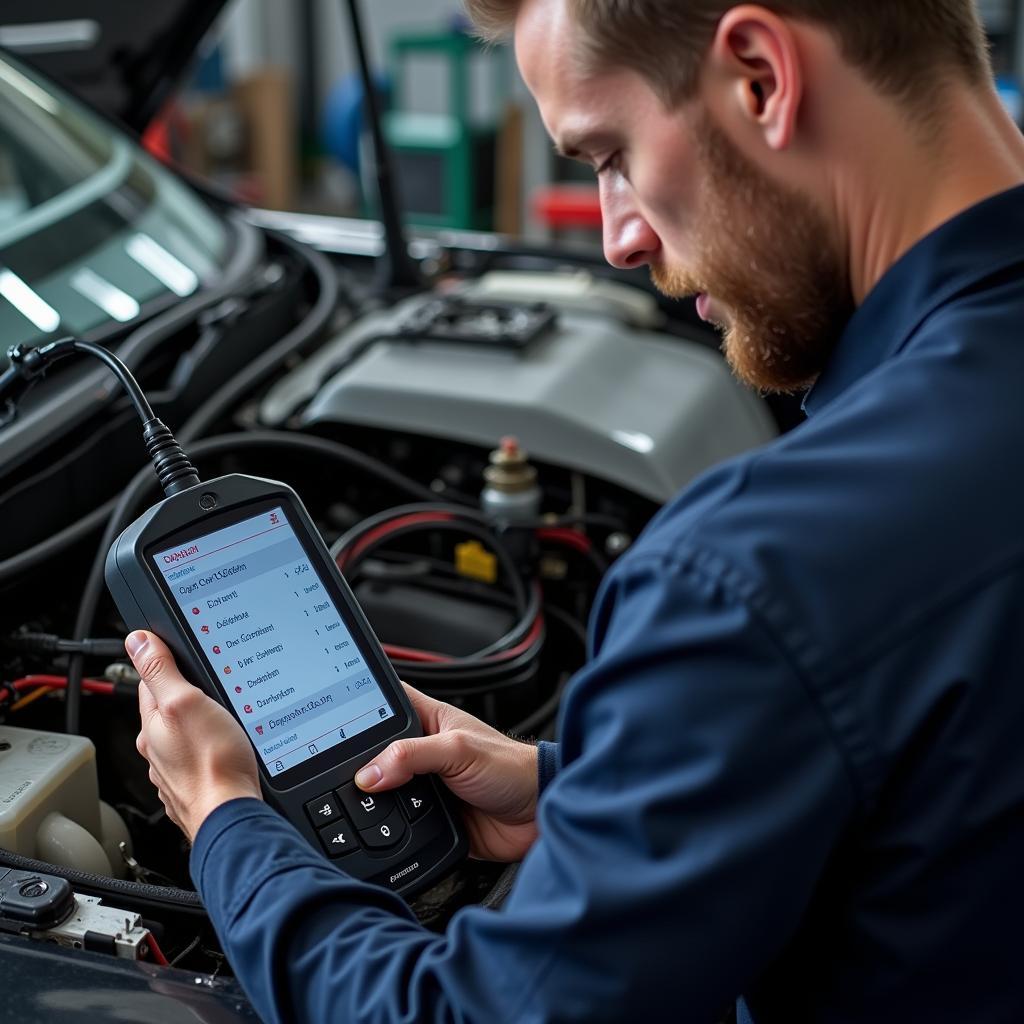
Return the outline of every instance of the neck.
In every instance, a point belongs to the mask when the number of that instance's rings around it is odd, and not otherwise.
[[[915,244],[950,219],[987,198],[1024,183],[1024,138],[1002,107],[995,92],[989,87],[953,87],[944,102],[941,129],[936,135],[921,139],[908,129],[903,115],[886,103],[887,112],[875,111],[886,123],[870,118],[870,130],[862,132],[849,166],[856,169],[847,184],[837,183],[837,212],[846,229],[851,286],[855,303],[859,306],[892,265]]]

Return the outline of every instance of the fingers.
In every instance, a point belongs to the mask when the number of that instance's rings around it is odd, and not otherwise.
[[[158,710],[156,701],[148,685],[140,685],[138,688],[138,694],[140,718],[143,723],[147,723]]]
[[[442,706],[440,702],[420,692],[403,681],[403,687],[419,718],[424,731],[430,733],[437,732],[439,727],[438,718],[438,710]]]
[[[125,641],[126,650],[158,708],[175,696],[182,693],[184,688],[192,690],[191,685],[182,677],[166,644],[151,632],[137,631],[130,634]],[[140,686],[140,708],[145,711],[147,706]]]
[[[450,777],[464,771],[471,761],[471,753],[465,735],[457,730],[434,735],[400,740],[393,743],[354,776],[356,784],[366,791],[381,791],[391,789],[404,784],[417,774],[437,774],[443,777]]]

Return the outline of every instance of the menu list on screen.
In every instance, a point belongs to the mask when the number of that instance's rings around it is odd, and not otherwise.
[[[270,775],[277,775],[395,715],[376,682],[281,506],[151,556],[205,654]]]

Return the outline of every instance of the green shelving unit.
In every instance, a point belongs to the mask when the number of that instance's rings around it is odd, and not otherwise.
[[[497,140],[497,118],[475,122],[471,113],[471,78],[473,61],[489,61],[491,82],[496,102],[506,73],[500,55],[485,50],[476,40],[460,32],[400,34],[392,39],[390,49],[390,71],[393,91],[392,108],[384,117],[384,131],[395,156],[396,172],[405,219],[416,224],[431,227],[489,230],[493,227],[495,195],[495,156]],[[439,114],[416,112],[410,92],[410,62],[424,56],[440,58],[445,64],[448,89],[447,111]]]

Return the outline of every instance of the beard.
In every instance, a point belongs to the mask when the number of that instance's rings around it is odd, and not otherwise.
[[[738,379],[764,393],[790,393],[808,388],[822,372],[855,308],[844,260],[825,219],[809,197],[775,182],[748,160],[705,113],[696,127],[694,142],[702,179],[692,243],[699,262],[691,271],[662,264],[651,267],[653,284],[667,296],[679,298],[704,292],[729,312],[722,349]]]

